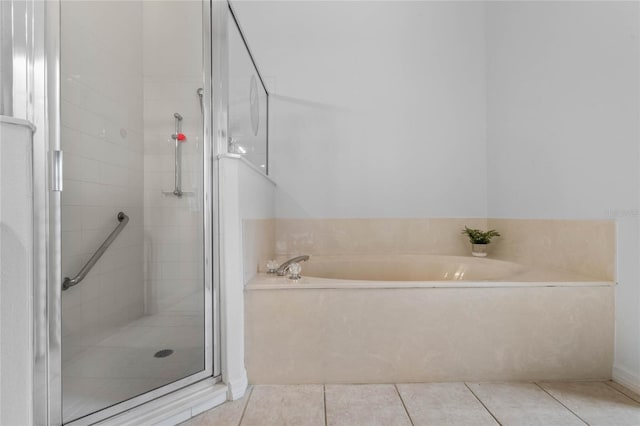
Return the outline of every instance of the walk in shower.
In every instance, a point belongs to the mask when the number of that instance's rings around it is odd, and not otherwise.
[[[228,171],[240,164],[261,180],[267,172],[268,94],[228,1],[201,0],[85,0],[5,0],[0,8],[0,138],[2,142],[2,221],[0,363],[3,378],[0,405],[2,424],[62,425],[178,423],[226,401],[243,397],[248,383],[244,367],[242,319],[241,254],[235,249],[242,238],[237,198],[240,182]]]
[[[211,224],[211,144],[205,137],[210,111],[208,56],[205,52],[210,6],[200,1],[61,1],[60,6],[60,146],[64,170],[60,203],[61,219],[61,373],[63,422],[91,423],[139,403],[214,374]]]

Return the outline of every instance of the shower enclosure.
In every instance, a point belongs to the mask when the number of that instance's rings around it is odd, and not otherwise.
[[[52,150],[51,233],[60,237],[53,240],[52,263],[61,267],[50,275],[49,311],[59,299],[59,316],[49,316],[50,327],[59,330],[59,345],[49,343],[49,363],[59,370],[59,384],[50,387],[50,404],[60,403],[60,409],[49,408],[51,424],[92,424],[209,377],[220,377],[220,349],[217,319],[218,288],[214,258],[216,212],[213,161],[215,149],[212,136],[211,2],[205,1],[59,1],[47,10],[50,31],[57,31],[59,63],[49,71],[58,73],[53,115],[60,117],[53,130],[59,145]]]
[[[2,322],[0,354],[3,378],[0,405],[3,421],[13,424],[57,425],[177,423],[227,400],[242,397],[248,384],[244,367],[242,314],[242,235],[237,199],[240,182],[228,173],[232,165],[241,164],[264,175],[267,171],[268,94],[228,2],[205,0],[127,0],[4,0],[0,9],[0,117],[2,145]]]
[[[204,99],[198,95],[204,89],[203,26],[201,17],[205,15],[202,2],[160,2],[62,1],[60,11],[60,131],[64,165],[61,198],[61,270],[62,282],[61,339],[62,419],[64,423],[85,419],[88,423],[109,413],[107,408],[167,386],[186,383],[212,374],[212,355],[211,279],[205,267],[212,255],[205,230],[211,211],[204,198],[210,186],[205,176]]]

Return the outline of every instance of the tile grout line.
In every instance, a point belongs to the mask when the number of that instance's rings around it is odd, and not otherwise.
[[[488,408],[482,400],[477,396],[466,382],[463,382],[465,386],[471,393],[476,399],[490,415],[495,421],[499,426],[502,426],[502,424],[492,412]]]
[[[637,403],[640,403],[640,398],[638,399],[629,395],[621,390],[611,385],[610,384],[611,381],[606,381],[602,383],[604,383],[610,388],[614,390],[628,398]]]
[[[249,392],[249,395],[247,395],[247,399],[245,403],[243,408],[242,413],[238,422],[237,426],[240,426],[244,418],[248,405],[249,405],[249,401],[252,396],[254,388],[254,386],[252,386]]]
[[[396,391],[402,404],[405,411],[412,426],[415,426],[413,421],[400,392],[399,391],[397,384],[394,383],[394,388]]]
[[[323,384],[323,399],[324,417],[324,422],[325,426],[328,426],[327,413],[326,394],[326,384]]]
[[[589,425],[589,423],[585,421],[585,420],[572,410],[563,403],[557,398],[541,386],[538,382],[534,382],[534,384],[551,397],[570,412],[586,425]]]

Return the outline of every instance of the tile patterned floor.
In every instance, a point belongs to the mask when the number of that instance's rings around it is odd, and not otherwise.
[[[588,425],[593,426],[640,426],[640,396],[614,382],[542,382],[538,383],[441,383],[349,385],[256,385],[249,389],[244,399],[223,405],[185,422],[181,426],[245,426],[249,425],[272,426],[377,426],[431,425],[438,426],[527,426],[531,425],[554,426]]]
[[[154,389],[204,369],[204,349],[203,345],[204,325],[201,302],[196,294],[157,314],[145,316],[126,325],[110,331],[92,340],[85,346],[78,346],[62,366],[63,406],[63,420],[67,422]],[[155,358],[154,353],[167,347],[175,351],[171,356],[164,358]],[[63,351],[70,347],[63,340]]]

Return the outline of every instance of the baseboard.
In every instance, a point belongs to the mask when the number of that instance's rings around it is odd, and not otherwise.
[[[640,394],[640,376],[634,373],[623,367],[619,366],[614,366],[612,372],[612,380],[624,386],[630,390]]]
[[[212,378],[192,385],[147,403],[101,422],[99,425],[112,426],[164,425],[175,425],[185,421],[205,411],[215,407],[225,402],[227,398],[226,396],[227,388],[224,384],[218,383]]]
[[[248,386],[248,380],[246,370],[243,370],[243,375],[235,379],[231,379],[227,381],[228,389],[228,400],[236,400],[242,398],[244,395]]]

